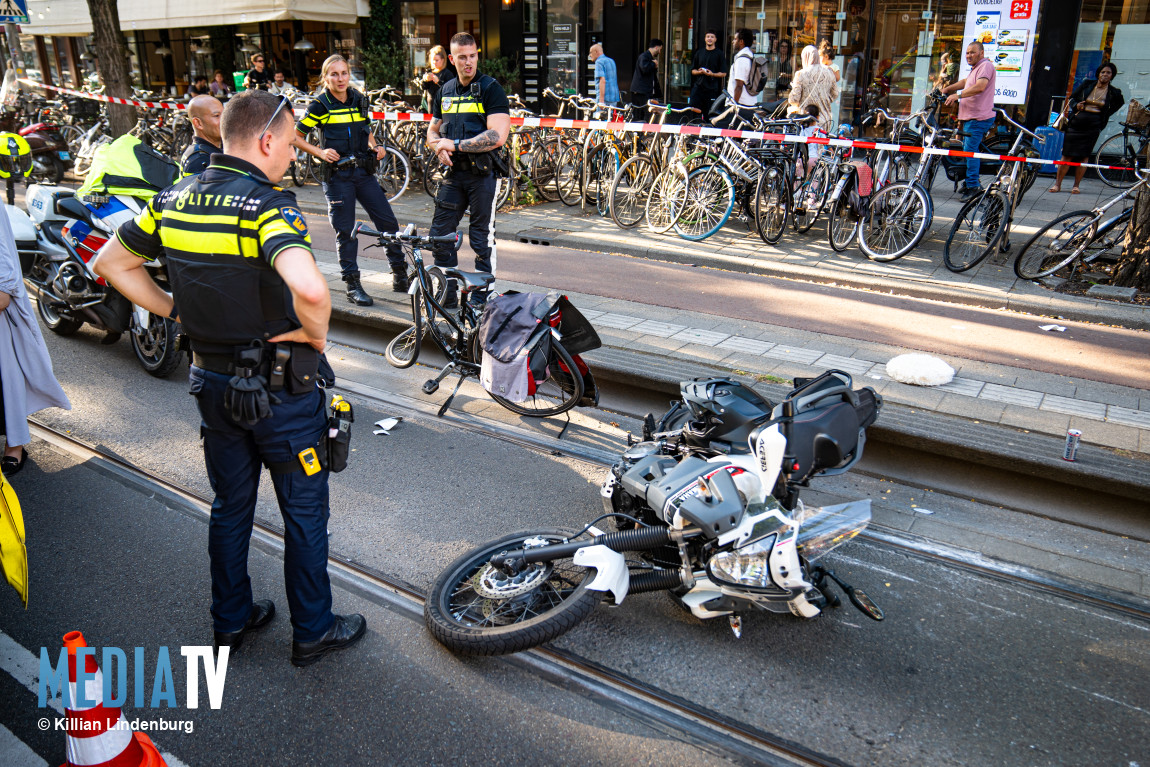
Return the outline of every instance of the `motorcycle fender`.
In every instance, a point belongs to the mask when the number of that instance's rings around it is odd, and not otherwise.
[[[140,306],[133,304],[133,321],[134,329],[138,329],[143,332],[149,328],[150,323],[149,321],[151,314],[148,310]]]
[[[818,616],[822,612],[819,608],[809,602],[804,593],[788,602],[788,606],[793,614],[798,617],[807,618],[813,618]]]
[[[587,588],[591,590],[609,592],[613,595],[616,606],[621,604],[629,590],[629,575],[624,555],[603,545],[595,545],[580,549],[573,555],[573,561],[576,565],[596,569],[596,575]]]

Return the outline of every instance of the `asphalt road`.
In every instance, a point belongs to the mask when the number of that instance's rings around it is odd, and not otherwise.
[[[619,608],[602,607],[556,644],[588,659],[850,764],[1146,764],[1150,627],[1146,622],[976,575],[868,542],[856,542],[831,557],[839,575],[870,593],[886,611],[887,621],[876,625],[847,607],[812,622],[765,614],[747,616],[741,641],[721,621],[699,622],[658,593],[631,597]],[[363,645],[301,672],[288,665],[290,632],[284,615],[231,663],[224,709],[194,711],[195,733],[165,736],[160,746],[192,767],[213,762],[298,764],[490,762],[698,764],[723,758],[594,701],[543,682],[502,660],[459,660],[435,645],[419,622],[342,591],[335,608],[368,613],[371,630]],[[405,407],[428,370],[391,371],[378,355],[336,348],[332,361],[346,385],[394,400],[388,406],[357,396],[356,451],[349,469],[332,479],[331,550],[422,589],[460,552],[513,529],[578,526],[598,514],[598,466],[491,438]],[[155,647],[210,642],[205,526],[39,446],[15,485],[27,509],[33,585],[32,607],[23,613],[10,590],[0,594],[0,628],[34,654],[69,630],[82,629],[96,645]],[[126,340],[107,348],[87,330],[72,338],[47,338],[58,376],[76,407],[72,413],[45,411],[44,419],[202,493],[206,491],[194,407],[182,380],[153,380],[136,365]],[[49,761],[61,759],[57,744],[32,732],[35,698],[0,674],[0,722]],[[618,450],[627,424],[610,414],[588,410],[577,418],[569,437],[601,450]],[[459,411],[545,436],[558,431],[555,423],[527,424],[469,389]],[[277,557],[259,551],[251,564],[257,595],[270,595],[286,609]],[[390,436],[371,436],[369,425],[385,414],[406,416]],[[270,492],[264,492],[258,515],[275,526],[279,521]],[[182,709],[163,718],[189,718]],[[945,513],[941,495],[931,506]]]

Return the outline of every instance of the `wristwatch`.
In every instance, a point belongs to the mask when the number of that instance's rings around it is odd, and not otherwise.
[[[459,151],[460,147],[460,143],[461,143],[459,139],[455,139],[457,140],[454,140],[454,147],[455,151]]]

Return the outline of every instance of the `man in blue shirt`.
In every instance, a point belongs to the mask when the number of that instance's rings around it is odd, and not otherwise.
[[[617,106],[621,99],[618,85],[616,64],[613,60],[605,55],[601,44],[597,43],[591,46],[589,53],[590,60],[594,62],[594,75],[597,101],[600,105]]]

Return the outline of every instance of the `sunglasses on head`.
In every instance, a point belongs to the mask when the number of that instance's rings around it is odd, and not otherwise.
[[[279,95],[279,104],[259,134],[259,139],[262,141],[263,136],[267,133],[283,108],[286,104],[290,104],[290,100],[287,96]]]

